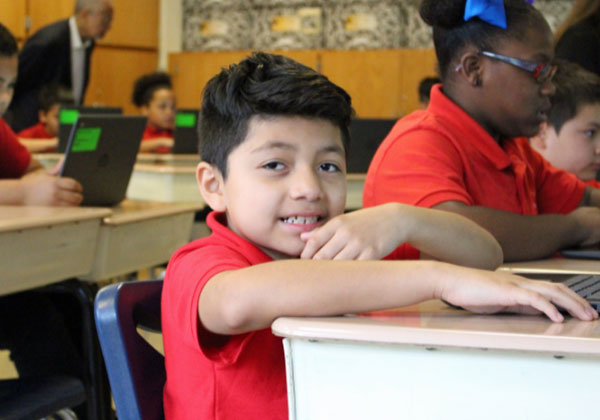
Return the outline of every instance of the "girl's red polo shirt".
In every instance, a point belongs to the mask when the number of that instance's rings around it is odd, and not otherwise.
[[[529,146],[527,137],[507,139],[499,144],[472,118],[443,94],[441,84],[432,88],[430,105],[425,111],[417,111],[398,121],[377,151],[368,170],[363,195],[364,207],[395,201],[429,208],[446,201],[458,201],[470,205],[479,205],[525,215],[534,215],[544,213],[569,213],[580,204],[586,185],[570,173],[553,167]]]

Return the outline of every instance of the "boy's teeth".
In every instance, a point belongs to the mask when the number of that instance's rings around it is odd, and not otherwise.
[[[285,218],[282,220],[287,223],[298,224],[310,224],[315,223],[318,221],[318,217],[306,217],[295,216],[291,217]]]

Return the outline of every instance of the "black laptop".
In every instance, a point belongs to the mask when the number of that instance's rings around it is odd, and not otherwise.
[[[66,149],[64,164],[60,175],[73,178],[80,182],[83,188],[83,200],[82,205],[99,206],[113,206],[124,199],[136,159],[144,129],[146,125],[146,116],[102,115],[89,115],[81,114],[73,126]]]
[[[175,120],[174,141],[172,153],[177,154],[198,154],[198,119],[199,109],[180,109],[176,111]]]
[[[73,125],[77,120],[77,119],[80,114],[96,114],[100,115],[109,114],[122,114],[122,108],[118,107],[108,107],[86,106],[61,106],[59,114],[58,144],[57,149],[59,153],[65,153],[66,148]]]
[[[600,312],[600,276],[594,275],[576,275],[561,281],[563,283],[582,297],[585,298],[596,311]]]
[[[350,130],[351,139],[349,153],[348,151],[347,170],[348,173],[366,173],[373,157],[377,149],[381,143],[389,133],[397,120],[395,119],[368,119],[356,118],[351,121]]]

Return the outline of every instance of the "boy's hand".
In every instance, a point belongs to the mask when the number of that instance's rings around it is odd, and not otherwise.
[[[562,307],[571,315],[579,319],[588,321],[598,319],[598,313],[582,298],[563,284],[536,280],[529,280],[522,277],[500,272],[488,272],[476,270],[465,270],[465,274],[446,281],[442,279],[436,296],[452,304],[457,305],[476,313],[494,313],[504,311],[531,314],[543,312],[554,322],[562,322],[564,318],[555,305]]]
[[[75,180],[71,178],[58,177],[45,173],[33,173],[24,177],[20,180],[23,190],[23,205],[30,205],[69,206],[75,206],[80,204],[83,199],[82,190],[82,186]]]
[[[391,203],[337,216],[329,221],[325,225],[310,232],[302,233],[301,238],[307,242],[300,257],[306,259],[368,260],[375,260],[380,259],[391,253],[397,246],[405,241],[399,229],[399,204]]]

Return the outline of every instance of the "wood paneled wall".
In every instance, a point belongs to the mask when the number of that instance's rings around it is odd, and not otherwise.
[[[436,58],[433,50],[398,49],[400,50],[349,50],[345,51],[317,50],[275,52],[288,56],[321,72],[346,90],[352,97],[354,107],[358,116],[365,118],[396,118],[409,113],[418,108],[418,83],[422,78],[436,74]],[[224,67],[237,62],[251,53],[250,51],[231,51],[229,52],[188,52],[171,54],[169,58],[169,68],[172,75],[179,105],[183,107],[199,107],[202,89],[208,80]]]

